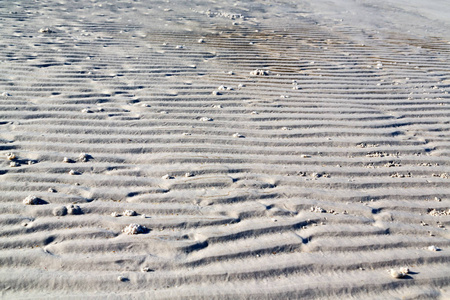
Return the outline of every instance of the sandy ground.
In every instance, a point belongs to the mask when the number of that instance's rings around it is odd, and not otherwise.
[[[447,1],[339,1],[217,1],[205,0],[183,1],[46,1],[1,1],[0,7],[0,297],[6,299],[450,299],[450,236],[447,229],[450,222],[450,96],[450,7]]]

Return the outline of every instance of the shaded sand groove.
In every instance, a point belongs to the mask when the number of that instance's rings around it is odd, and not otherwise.
[[[280,1],[276,4],[200,1],[112,1],[11,1],[0,7],[0,156],[0,296],[6,299],[100,298],[197,299],[273,299],[304,298],[413,299],[420,298],[443,299],[450,296],[450,242],[447,228],[450,224],[450,133],[450,43],[442,36],[411,31],[405,34],[382,28],[361,28],[326,16],[311,4]],[[408,266],[412,272],[402,279],[392,278],[387,270]],[[143,234],[129,235],[121,230],[133,222],[146,228]],[[25,205],[23,200],[31,194],[41,199],[40,205]],[[136,211],[127,217],[126,210]]]

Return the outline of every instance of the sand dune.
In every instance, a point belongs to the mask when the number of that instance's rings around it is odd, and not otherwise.
[[[387,1],[348,2],[254,1],[79,1],[9,1],[0,6],[0,155],[0,296],[5,299],[78,299],[82,298],[171,299],[448,299],[450,295],[450,237],[446,228],[450,221],[450,140],[449,129],[450,46],[446,5],[436,0],[427,5],[415,2],[408,6]],[[410,268],[396,279],[389,271]]]

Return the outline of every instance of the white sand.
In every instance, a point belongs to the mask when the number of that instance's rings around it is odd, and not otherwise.
[[[5,299],[341,299],[450,299],[450,236],[447,229],[450,222],[450,107],[450,7],[446,1],[340,1],[128,1],[24,1],[3,1],[0,10],[0,274],[0,298]]]

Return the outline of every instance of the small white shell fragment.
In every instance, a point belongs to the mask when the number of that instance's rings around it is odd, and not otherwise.
[[[21,165],[17,162],[15,161],[11,161],[13,162],[10,162],[10,167],[17,167]]]
[[[190,136],[191,134],[187,132],[183,132],[185,133],[182,133],[182,135],[186,136]]]
[[[198,43],[204,43],[204,39],[200,39],[199,38]]]
[[[124,216],[136,216],[137,214],[135,211],[131,210],[125,210],[123,213]]]
[[[408,267],[401,267],[399,271],[403,274],[405,275],[409,273],[410,271]]]
[[[185,173],[185,177],[193,177],[194,175],[194,174],[190,172],[186,172],[188,173]]]
[[[218,87],[218,90],[222,90],[223,92],[223,90],[227,90],[231,89],[223,85],[222,85]]]
[[[75,172],[77,171],[71,170],[69,171],[69,175],[76,175],[79,173]]]
[[[296,85],[295,86],[294,85],[292,89],[296,90],[300,90],[302,88],[300,86]]]
[[[223,106],[219,104],[220,105],[214,105],[213,108],[223,108]]]
[[[64,157],[63,160],[64,163],[70,163],[71,161],[72,160],[67,157]]]
[[[292,130],[292,128],[288,127],[282,127],[281,130]]]
[[[0,95],[4,97],[6,97],[10,96],[12,95],[6,92],[4,92]]]
[[[147,267],[143,267],[142,269],[141,267],[141,272],[150,272],[151,270],[151,269]]]
[[[257,69],[255,70],[250,72],[250,75],[259,76],[265,76],[269,75],[269,72],[267,70]]]
[[[121,215],[116,212],[112,212],[111,215],[113,217],[118,217]]]
[[[178,49],[182,49],[185,47],[182,45],[177,45],[176,48]]]
[[[45,28],[43,28],[39,29],[39,32],[42,33],[51,33],[55,32],[51,29],[47,27]]]
[[[202,117],[201,116],[200,121],[206,122],[213,121],[213,119],[208,117]]]
[[[165,175],[161,177],[161,178],[166,180],[175,178],[173,177],[168,174]]]
[[[131,235],[135,235],[140,233],[144,233],[146,229],[145,227],[138,224],[133,223],[124,228],[122,231],[123,232],[126,234]]]
[[[16,155],[13,153],[9,153],[6,155],[8,160],[15,160],[16,159]]]
[[[93,111],[89,109],[85,108],[86,109],[82,109],[81,112],[84,113],[93,113]]]
[[[58,191],[54,190],[56,189],[50,188],[48,190],[49,193],[55,193]]]
[[[260,114],[256,111],[252,111],[251,114],[255,115]]]
[[[27,196],[23,201],[23,203],[26,205],[36,205],[40,204],[42,200],[35,196],[31,195]]]
[[[377,69],[382,69],[383,68],[383,64],[380,62],[378,62],[376,66]]]
[[[212,94],[213,95],[218,96],[216,95],[221,95],[221,93],[217,91],[213,91]]]
[[[241,134],[237,133],[233,134],[233,137],[238,138],[245,138],[245,136]]]
[[[246,84],[239,84],[238,87],[240,89],[246,86],[244,85]]]
[[[435,252],[441,250],[439,248],[434,245],[432,245],[427,248],[429,251],[434,251]]]
[[[123,276],[118,276],[117,280],[118,278],[118,281],[122,282],[127,281],[127,278]]]

